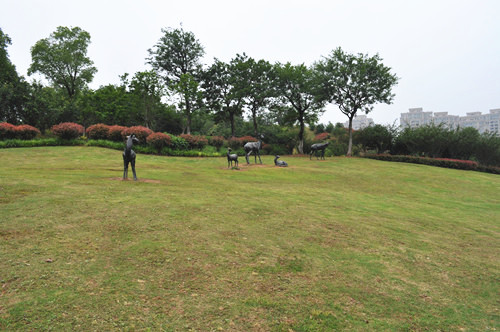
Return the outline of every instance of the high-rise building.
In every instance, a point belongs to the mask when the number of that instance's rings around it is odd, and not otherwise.
[[[408,113],[401,113],[400,124],[403,127],[415,128],[420,126],[432,124],[433,123],[437,125],[441,124],[451,127],[449,128],[466,127],[472,127],[476,129],[481,133],[488,132],[496,132],[500,137],[500,109],[491,109],[488,114],[483,114],[480,112],[472,112],[466,113],[466,116],[450,115],[446,112],[424,112],[422,108],[410,108]]]
[[[352,129],[357,130],[367,127],[374,124],[374,122],[372,118],[368,118],[367,115],[365,115],[359,114],[361,115],[357,115],[353,118],[352,125]],[[349,124],[349,122],[345,122],[344,125],[345,128],[348,128]]]

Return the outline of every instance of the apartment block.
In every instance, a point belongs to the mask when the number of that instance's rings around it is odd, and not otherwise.
[[[441,124],[451,127],[449,128],[466,127],[472,127],[476,129],[481,133],[488,132],[494,132],[500,135],[500,109],[491,109],[488,114],[483,114],[480,112],[472,112],[466,113],[466,116],[451,115],[446,112],[424,112],[422,108],[410,108],[408,113],[401,113],[400,124],[403,127],[409,127],[413,128],[421,126],[428,125],[433,123],[437,125]]]
[[[371,125],[374,125],[374,122],[372,118],[368,118],[367,115],[365,115],[359,114],[361,115],[356,115],[353,119],[352,123],[352,127],[354,130],[358,130],[367,127]],[[348,128],[349,124],[349,122],[345,122],[344,125],[345,128]]]

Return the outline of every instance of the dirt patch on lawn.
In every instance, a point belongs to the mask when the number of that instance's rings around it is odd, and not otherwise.
[[[138,178],[137,182],[153,183],[157,184],[162,183],[158,180],[148,179]],[[114,178],[110,178],[110,180],[125,181],[129,181],[134,182],[133,178],[124,179],[120,177],[112,177]]]

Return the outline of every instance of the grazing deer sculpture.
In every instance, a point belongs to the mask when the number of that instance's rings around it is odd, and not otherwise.
[[[233,161],[235,162],[235,166],[238,167],[238,155],[236,154],[230,154],[231,150],[232,152],[231,148],[228,148],[227,156],[228,162],[228,168],[233,166]]]
[[[246,153],[245,157],[248,165],[249,163],[249,156],[253,151],[255,159],[255,163],[256,163],[256,159],[258,155],[260,163],[261,165],[262,163],[260,155],[260,150],[262,147],[262,141],[263,135],[259,135],[259,137],[258,142],[249,142],[244,145],[244,148]]]
[[[329,145],[329,142],[325,142],[327,143],[321,143],[313,144],[311,147],[310,155],[310,159],[311,161],[312,154],[315,153],[317,158],[318,158],[317,153],[319,151],[321,152],[320,157],[321,158],[324,160],[325,159],[324,156],[326,147]]]
[[[278,155],[276,155],[274,161],[275,165],[281,167],[287,167],[288,165],[285,161],[279,160],[277,160],[281,157]]]
[[[127,137],[126,147],[123,153],[124,168],[123,179],[127,179],[128,177],[128,164],[130,163],[132,168],[134,180],[137,181],[137,178],[135,168],[135,164],[136,154],[132,149],[133,143],[137,143],[140,141],[134,136],[136,135],[132,134],[131,135]]]

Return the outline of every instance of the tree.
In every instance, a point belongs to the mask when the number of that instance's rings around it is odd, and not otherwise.
[[[374,103],[385,103],[389,104],[393,101],[392,87],[397,84],[398,78],[390,72],[391,68],[385,66],[381,63],[382,59],[377,55],[371,57],[361,54],[356,55],[346,54],[341,48],[337,48],[329,56],[314,64],[317,82],[318,95],[322,99],[335,104],[339,107],[340,111],[348,117],[349,121],[349,142],[347,155],[352,156],[352,120],[359,110],[368,113],[372,111]]]
[[[305,123],[313,123],[317,121],[320,114],[324,111],[323,108],[325,103],[323,99],[316,98],[314,91],[314,86],[313,73],[311,69],[302,64],[295,66],[288,63],[284,65],[280,64],[275,64],[276,76],[275,86],[277,90],[276,94],[280,97],[283,106],[278,108],[285,113],[285,117],[288,123],[292,124],[299,123],[298,150],[300,154],[304,154],[304,135]]]
[[[42,74],[55,86],[65,90],[71,101],[92,79],[97,70],[92,61],[87,56],[87,49],[90,42],[90,34],[78,27],[71,28],[59,26],[48,38],[39,40],[31,49],[32,63],[28,70],[29,75],[39,71]]]
[[[365,151],[368,149],[376,149],[376,152],[379,153],[391,149],[394,137],[389,129],[379,124],[375,125],[366,127],[356,132],[355,137],[357,142],[363,145]]]
[[[231,127],[231,136],[235,136],[236,129],[235,124],[236,117],[242,114],[242,110],[244,103],[244,98],[246,94],[245,88],[249,87],[243,68],[243,57],[238,55],[228,64],[216,59],[213,64],[204,72],[204,76],[203,85],[205,100],[210,109],[214,112],[216,117],[220,120],[229,120]]]
[[[156,71],[149,71],[137,72],[131,80],[129,88],[133,96],[135,96],[137,101],[137,105],[142,112],[142,117],[145,127],[150,128],[154,128],[155,113],[162,107],[161,103],[161,99],[165,94],[164,87],[156,73]]]
[[[192,90],[198,86],[193,83],[198,80],[199,72],[201,67],[200,60],[204,53],[204,48],[196,38],[192,32],[187,32],[182,29],[169,29],[161,29],[164,34],[153,48],[148,50],[150,55],[148,62],[156,71],[164,73],[163,79],[166,81],[167,86],[182,97],[182,105],[187,121],[186,130],[189,135],[191,131],[191,114],[195,106],[198,94]]]
[[[11,43],[11,38],[0,29],[0,121],[6,121],[15,124],[24,120],[22,117],[26,107],[26,103],[29,98],[29,85],[23,78],[19,76],[14,65],[11,62],[8,55],[7,48]]]
[[[246,71],[247,71],[248,82],[246,94],[246,103],[251,114],[253,122],[255,138],[259,134],[257,122],[257,119],[259,115],[269,104],[274,95],[272,85],[274,78],[273,66],[268,62],[264,60],[255,61],[254,59],[250,58],[244,62]]]

